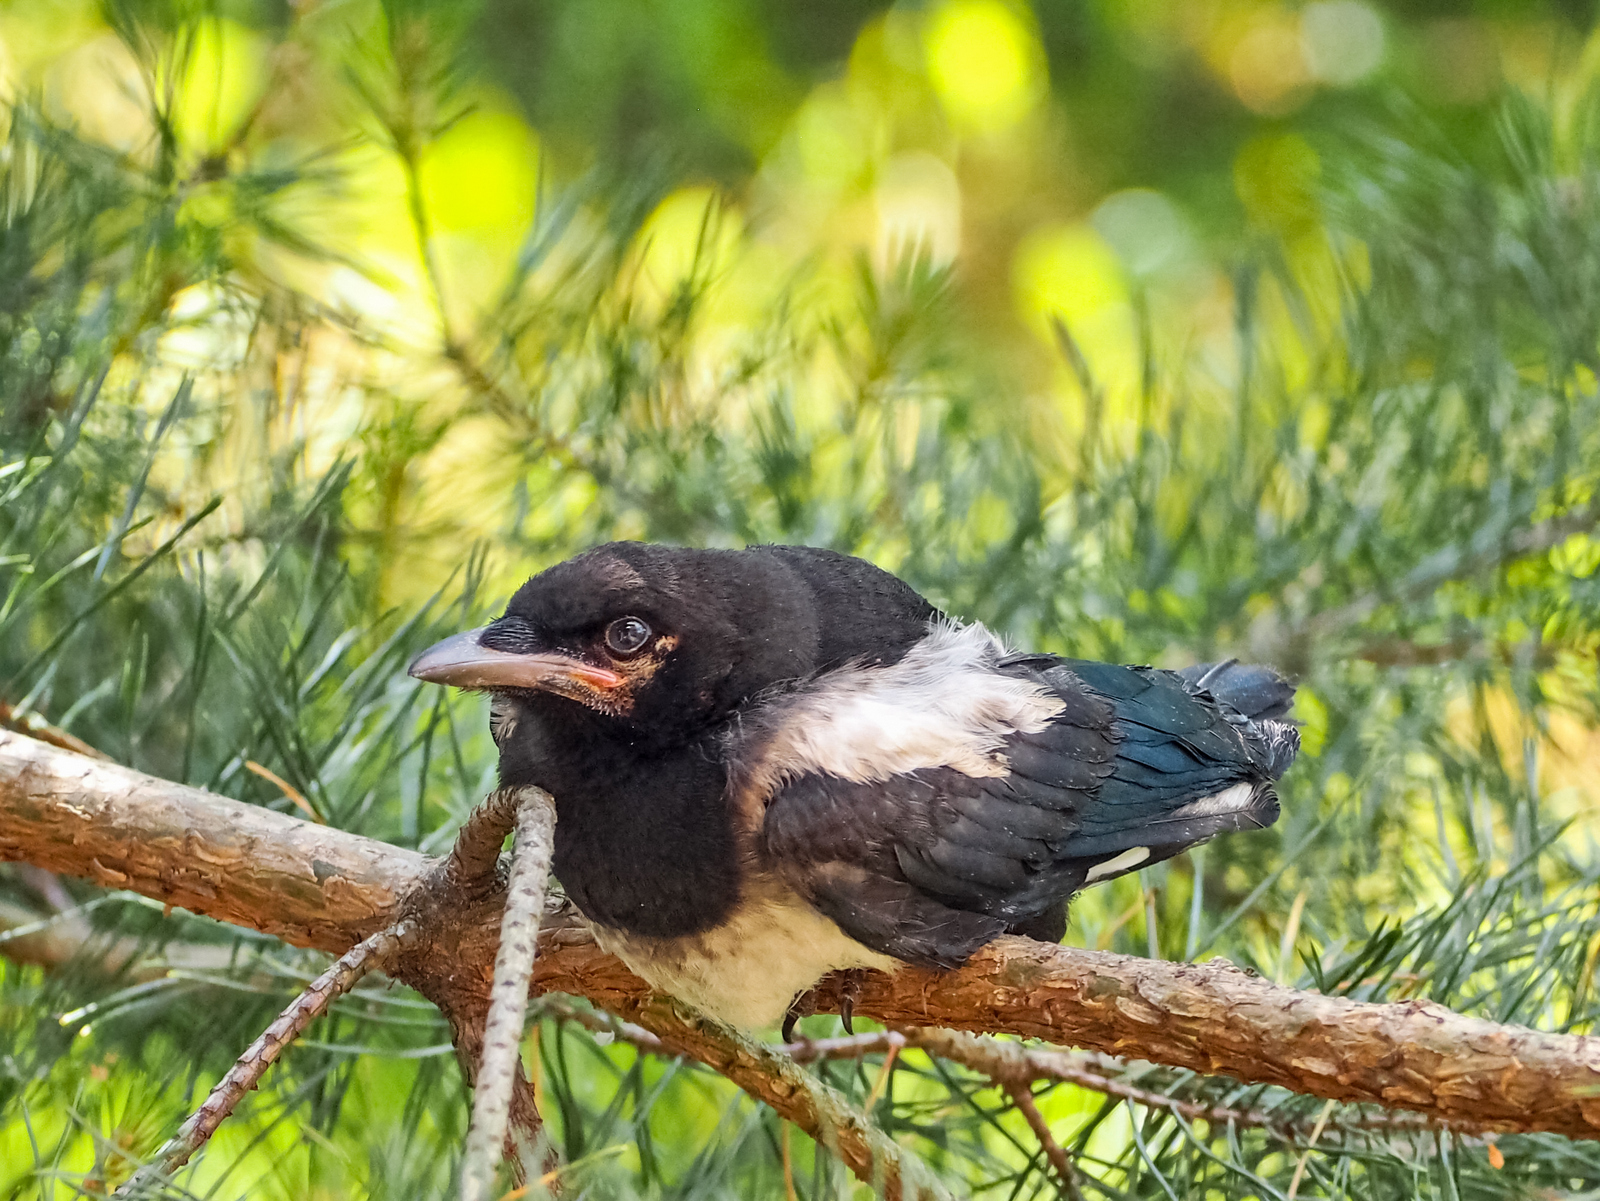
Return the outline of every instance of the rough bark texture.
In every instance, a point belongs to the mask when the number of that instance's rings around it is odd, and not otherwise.
[[[0,729],[0,859],[25,862],[111,888],[121,888],[236,925],[257,929],[294,944],[339,954],[397,919],[402,898],[430,864],[421,854],[165,781]]]
[[[981,951],[962,969],[945,975],[908,969],[890,976],[867,973],[855,1011],[884,1022],[1018,1034],[1287,1088],[1330,1099],[1374,1102],[1507,1130],[1543,1130],[1581,1138],[1600,1137],[1600,1039],[1550,1034],[1463,1017],[1427,1001],[1369,1004],[1280,988],[1219,961],[1193,965],[1090,952],[1008,937]],[[442,881],[451,864],[158,780],[11,734],[0,733],[0,858],[32,862],[337,953],[405,914],[427,932],[391,969],[460,1021],[464,1008],[486,1011],[504,887],[416,887],[427,877]],[[576,928],[556,928],[541,935],[534,989],[568,991],[630,1018],[706,1062],[725,1056],[700,1034],[671,1033],[644,985]],[[722,1070],[803,1128],[807,1107],[762,1093],[771,1087],[735,1058]],[[822,989],[819,1008],[835,1006],[838,999]]]
[[[1010,937],[983,949],[960,971],[942,976],[908,970],[867,978],[856,1010],[884,1021],[990,1032],[998,1030],[1248,1081],[1276,1084],[1304,1094],[1345,1101],[1374,1102],[1506,1130],[1542,1129],[1585,1138],[1600,1137],[1600,1038],[1553,1034],[1467,1017],[1424,999],[1378,1005],[1279,987],[1218,958],[1199,965],[1075,950]]]

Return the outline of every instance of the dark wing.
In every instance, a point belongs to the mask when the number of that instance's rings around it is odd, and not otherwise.
[[[1029,655],[1004,659],[997,669],[1043,685],[1063,701],[1063,709],[1041,732],[1012,735],[1002,750],[1010,770],[996,776],[972,777],[950,767],[929,768],[866,783],[813,772],[788,783],[769,800],[762,833],[768,861],[849,935],[876,950],[925,966],[952,967],[1007,929],[1059,937],[1066,898],[1086,885],[1166,858],[1223,832],[1268,826],[1279,810],[1270,782],[1292,761],[1298,732],[1281,718],[1294,691],[1269,671],[1226,664],[1179,673]]]

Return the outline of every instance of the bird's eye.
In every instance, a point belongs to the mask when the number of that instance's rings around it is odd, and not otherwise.
[[[652,631],[642,619],[629,616],[614,621],[606,628],[605,641],[608,650],[617,656],[630,656],[640,651],[650,639]]]

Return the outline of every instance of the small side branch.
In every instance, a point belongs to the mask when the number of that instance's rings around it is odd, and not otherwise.
[[[448,878],[471,887],[483,887],[494,879],[503,843],[516,827],[523,803],[524,789],[506,788],[493,791],[468,816],[460,828],[446,862]]]
[[[905,1201],[947,1201],[949,1194],[921,1160],[889,1138],[835,1090],[796,1064],[781,1048],[762,1044],[731,1028],[701,1015],[680,1010],[664,998],[653,998],[629,1012],[633,1024],[657,1037],[666,1051],[689,1056],[709,1066],[827,1148],[879,1196]]]
[[[1011,1085],[1006,1090],[1036,1136],[1045,1155],[1056,1172],[1061,1184],[1062,1195],[1073,1201],[1082,1201],[1081,1193],[1077,1185],[1076,1172],[1067,1154],[1054,1137],[1037,1105],[1030,1087],[1021,1083]]]
[[[510,884],[504,911],[483,1040],[483,1048],[474,1085],[473,1109],[461,1175],[461,1201],[483,1201],[488,1197],[506,1138],[515,1082],[521,1076],[520,1045],[553,846],[555,814],[552,798],[540,789],[516,789],[517,815]],[[498,792],[490,803],[506,795]],[[458,854],[465,840],[457,843]]]
[[[1413,603],[1428,598],[1440,585],[1496,570],[1521,558],[1547,552],[1573,535],[1590,531],[1600,524],[1600,500],[1593,500],[1533,524],[1510,530],[1482,530],[1462,544],[1452,545],[1433,553],[1400,579],[1334,607],[1315,613],[1292,625],[1279,625],[1273,614],[1264,614],[1251,634],[1251,643],[1267,660],[1294,660],[1314,640],[1341,635],[1368,619],[1386,603]]]
[[[172,1139],[116,1193],[121,1196],[136,1196],[182,1166],[200,1149],[248,1092],[256,1088],[268,1067],[339,997],[351,990],[364,976],[388,963],[415,931],[408,923],[403,922],[364,939],[317,977],[280,1015],[244,1053]]]

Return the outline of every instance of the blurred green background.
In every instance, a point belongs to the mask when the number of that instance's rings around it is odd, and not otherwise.
[[[496,433],[464,420],[461,379],[426,375],[407,353],[483,337],[520,270],[541,196],[552,221],[563,190],[588,181],[608,200],[606,216],[578,201],[578,221],[614,220],[643,304],[665,304],[698,252],[707,295],[685,351],[690,371],[719,371],[732,341],[804,290],[807,304],[850,290],[862,256],[880,267],[914,242],[952,272],[949,302],[966,369],[987,374],[982,419],[1030,430],[1047,490],[1066,485],[1083,406],[1048,319],[1062,317],[1105,389],[1102,421],[1113,439],[1131,430],[1145,354],[1203,368],[1206,385],[1224,393],[1238,381],[1235,317],[1240,258],[1268,244],[1298,271],[1326,276],[1313,297],[1327,299],[1334,274],[1314,195],[1324,173],[1319,136],[1380,117],[1423,138],[1476,137],[1506,83],[1559,103],[1588,84],[1582,4],[1110,3],[863,5],[688,0],[661,4],[500,0],[461,4],[33,3],[0,5],[0,80],[51,118],[116,151],[147,155],[155,137],[147,87],[167,93],[166,129],[185,180],[173,235],[212,241],[234,281],[265,290],[289,288],[382,336],[381,347],[325,336],[306,356],[319,385],[290,406],[317,415],[305,453],[333,457],[363,428],[364,408],[334,383],[390,372],[420,444],[406,447],[404,477],[363,522],[382,540],[387,600],[418,599],[455,561],[461,538],[493,537],[507,524],[516,465],[493,452]],[[217,282],[173,279],[171,303],[189,319],[167,358],[177,365],[207,363],[231,336]],[[162,63],[141,62],[139,46],[177,37]],[[529,563],[496,558],[497,584],[509,584]],[[272,227],[231,222],[247,204]],[[386,522],[404,523],[406,538],[386,538]]]
[[[1282,982],[1376,999],[1424,996],[1491,1018],[1586,1032],[1596,1017],[1600,611],[1600,111],[1592,4],[940,0],[923,4],[580,0],[0,3],[0,696],[14,724],[48,720],[131,766],[435,852],[494,779],[482,701],[415,686],[402,667],[430,638],[491,613],[527,574],[599,541],[627,536],[708,545],[803,541],[865,555],[1025,647],[1170,666],[1231,654],[1273,662],[1298,676],[1305,755],[1284,783],[1282,821],[1082,895],[1069,942],[1176,959],[1220,953]],[[99,1196],[151,1151],[320,960],[128,897],[0,871],[0,1196]],[[1483,1138],[1395,1130],[1277,1091],[1139,1067],[1141,1087],[1327,1125],[1315,1152],[1264,1129],[1229,1130],[1060,1085],[1038,1102],[1102,1197],[1595,1197],[1600,1161],[1592,1146],[1543,1136]],[[198,1196],[421,1197],[447,1192],[466,1112],[444,1025],[420,999],[372,983],[337,1007],[180,1182]],[[647,1058],[546,1016],[528,1050],[577,1196],[833,1196],[859,1192],[814,1148],[704,1072]],[[1021,1117],[985,1082],[908,1052],[874,1115],[960,1187],[1006,1197],[1053,1196],[1048,1168]],[[875,1064],[825,1067],[858,1099],[873,1089]]]

